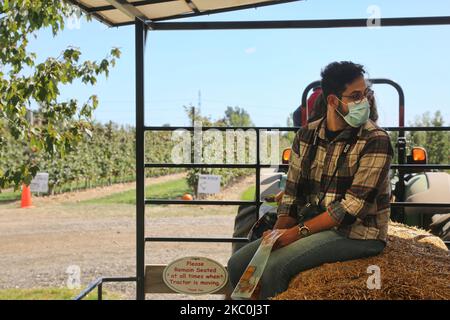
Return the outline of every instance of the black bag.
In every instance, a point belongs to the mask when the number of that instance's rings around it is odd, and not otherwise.
[[[319,205],[313,205],[309,203],[302,208],[298,214],[298,215],[297,219],[299,224],[300,223],[309,220],[322,213],[326,211],[326,209]]]
[[[274,227],[277,220],[277,214],[275,210],[267,212],[254,224],[249,233],[249,237],[250,241],[254,241],[262,237],[263,233],[268,230],[272,230]],[[308,203],[308,204],[303,207],[299,212],[297,218],[297,224],[309,220],[325,211],[325,209],[317,205],[312,205]]]
[[[248,237],[250,241],[254,241],[262,237],[262,236],[265,231],[273,229],[274,226],[277,220],[277,213],[273,211],[269,211],[264,214],[252,227],[249,233]]]

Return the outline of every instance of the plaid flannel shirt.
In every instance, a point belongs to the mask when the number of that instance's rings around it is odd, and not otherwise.
[[[328,141],[325,133],[326,119],[319,129],[317,152],[314,161],[308,167],[308,156],[315,130],[320,125],[320,119],[299,129],[293,143],[286,183],[285,192],[278,210],[278,215],[285,214],[297,218],[298,211],[308,202],[314,204],[322,197],[329,182],[330,186],[324,198],[320,204],[339,225],[334,229],[350,238],[357,239],[377,239],[386,242],[388,222],[390,215],[390,191],[389,172],[393,151],[389,137],[387,133],[370,120],[357,129],[349,128],[344,129],[332,142]],[[338,159],[349,138],[356,134],[356,137],[336,175],[330,183]],[[312,177],[308,183],[308,175]]]

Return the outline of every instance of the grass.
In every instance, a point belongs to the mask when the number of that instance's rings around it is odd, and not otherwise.
[[[81,292],[81,289],[55,288],[33,288],[29,289],[6,289],[0,290],[0,300],[71,300]],[[120,295],[108,292],[103,289],[103,300],[116,300],[121,299]],[[88,296],[83,299],[87,300],[97,300],[97,292],[95,289],[93,293],[92,291]]]
[[[241,200],[248,201],[254,201],[255,199],[256,188],[255,186],[251,186],[243,192],[241,196]],[[266,202],[265,204],[272,206],[277,206],[277,203],[275,202]]]
[[[136,179],[132,176],[128,177],[124,177],[121,179],[116,179],[114,178],[109,181],[108,179],[100,179],[93,181],[86,182],[81,180],[65,183],[61,185],[56,186],[54,190],[55,194],[60,194],[68,192],[76,191],[93,189],[99,187],[103,187],[119,183],[123,183],[132,182]]]
[[[251,186],[243,192],[241,196],[241,200],[246,201],[253,201],[255,200],[255,196],[256,188],[255,186]]]
[[[19,190],[17,191],[9,191],[0,193],[0,203],[3,202],[9,202],[16,201],[21,199],[21,191]]]
[[[174,199],[180,197],[186,193],[192,193],[192,191],[189,187],[185,178],[182,179],[174,180],[151,185],[146,187],[145,192],[146,198],[167,199]],[[122,204],[135,204],[135,189],[127,191],[113,194],[105,197],[88,200],[83,203],[108,204],[113,204],[117,203]]]

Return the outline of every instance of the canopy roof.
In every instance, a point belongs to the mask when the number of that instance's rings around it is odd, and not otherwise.
[[[208,14],[238,10],[297,1],[302,0],[143,0],[67,0],[71,3],[79,7],[85,12],[91,14],[104,23],[110,26],[119,26],[133,24],[136,18],[146,21],[161,21],[179,18],[190,17]]]

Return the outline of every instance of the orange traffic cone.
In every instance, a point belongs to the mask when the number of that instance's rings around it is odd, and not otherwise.
[[[32,207],[31,194],[30,186],[23,184],[21,198],[21,208],[30,208]]]

